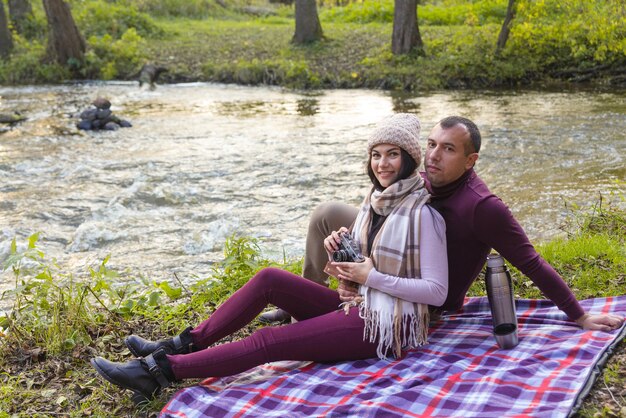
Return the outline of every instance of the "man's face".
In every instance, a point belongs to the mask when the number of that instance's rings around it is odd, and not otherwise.
[[[472,149],[470,135],[464,125],[457,125],[448,129],[443,129],[438,123],[433,129],[428,137],[424,161],[425,167],[426,175],[431,184],[436,187],[441,187],[451,183],[463,175],[464,172],[472,167],[478,158],[478,153],[472,152],[468,154],[468,149]]]

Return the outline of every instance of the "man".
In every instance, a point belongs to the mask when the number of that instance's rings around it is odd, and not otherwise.
[[[559,275],[535,250],[522,228],[502,201],[490,191],[473,169],[478,157],[481,144],[481,135],[475,124],[466,118],[451,116],[443,119],[435,126],[428,137],[424,163],[427,186],[432,193],[431,205],[440,212],[446,223],[446,229],[449,275],[449,293],[440,310],[456,310],[461,308],[467,291],[482,269],[488,255],[493,248],[536,284],[540,290],[583,329],[610,331],[620,327],[624,319],[613,315],[592,315],[586,314],[565,282]],[[324,284],[327,278],[321,270],[327,261],[327,255],[321,243],[332,231],[351,224],[356,217],[357,209],[340,203],[320,205],[314,212],[308,230],[303,276],[313,281]],[[277,310],[265,314],[260,320],[284,320],[290,318],[286,312]],[[355,296],[355,291],[341,285],[338,290],[343,300],[348,300]]]

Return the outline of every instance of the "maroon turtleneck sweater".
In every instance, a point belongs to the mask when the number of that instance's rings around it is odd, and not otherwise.
[[[525,233],[508,208],[497,196],[490,192],[487,186],[478,176],[472,168],[454,182],[441,188],[428,186],[433,195],[431,206],[438,210],[445,219],[449,270],[449,289],[447,299],[440,308],[446,310],[455,310],[461,308],[467,291],[484,266],[488,253],[494,249],[534,282],[547,298],[551,300],[572,319],[576,320],[583,315],[584,311],[567,285],[557,272],[537,253]]]

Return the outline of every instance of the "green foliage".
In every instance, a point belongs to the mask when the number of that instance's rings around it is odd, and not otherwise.
[[[232,293],[238,289],[260,270],[267,267],[278,267],[290,271],[295,274],[301,274],[302,260],[283,260],[281,264],[261,256],[261,250],[257,240],[252,238],[231,236],[225,241],[224,258],[214,269],[212,276],[208,280],[194,285],[194,290],[199,291],[205,289],[206,296],[215,304],[219,304],[229,297]]]
[[[84,344],[90,342],[85,327],[85,319],[89,324],[92,318],[86,311],[85,298],[87,290],[84,286],[78,285],[71,276],[59,274],[56,264],[47,262],[44,258],[44,253],[35,247],[39,234],[34,234],[29,239],[27,249],[22,252],[18,252],[15,238],[11,246],[11,253],[3,268],[12,270],[15,277],[16,287],[7,293],[14,298],[14,306],[10,313],[2,318],[0,326],[9,330],[23,341],[34,341],[45,346],[52,354],[72,349],[79,343]]]
[[[432,25],[453,26],[457,25],[478,26],[489,24],[497,24],[501,25],[506,15],[507,1],[499,0],[481,0],[469,1],[445,0],[440,2],[423,5],[418,5],[418,18],[421,23]]]
[[[141,0],[132,2],[141,10],[152,15],[163,17],[185,17],[199,19],[208,17],[214,14],[220,7],[215,1],[205,0],[190,0],[182,2],[174,0]]]
[[[426,56],[391,56],[390,49],[394,0],[370,1],[350,1],[344,6],[334,6],[340,2],[324,2],[319,11],[326,39],[309,46],[297,48],[289,44],[293,33],[293,7],[271,5],[264,0],[225,0],[225,8],[212,0],[143,0],[137,1],[71,0],[72,10],[80,28],[90,44],[85,65],[74,69],[87,78],[127,78],[136,73],[144,61],[168,63],[171,79],[204,80],[249,84],[283,85],[294,88],[379,88],[418,91],[423,89],[517,86],[533,82],[577,77],[581,72],[602,82],[620,82],[619,70],[626,62],[626,6],[619,0],[596,2],[584,0],[518,0],[507,46],[495,56],[495,44],[506,12],[507,0],[433,0],[420,2],[418,9],[419,28],[425,45]],[[36,3],[33,28],[23,36],[31,42],[22,42],[9,61],[0,63],[0,83],[60,81],[70,76],[70,69],[52,65],[39,65],[45,54],[45,22],[41,5]],[[276,14],[256,18],[242,11],[249,6],[272,9]],[[602,80],[603,73],[596,74],[596,68],[603,69],[606,80]]]
[[[265,2],[246,0],[229,0],[224,2],[227,7],[222,7],[219,3],[214,0],[188,0],[184,1],[176,0],[127,0],[126,2],[134,4],[140,10],[151,15],[160,17],[175,18],[205,19],[210,17],[217,18],[240,19],[244,17],[236,12],[243,6],[248,6],[252,4],[259,3],[265,5]]]
[[[419,26],[430,25],[439,25],[452,26],[463,25],[474,26],[492,23],[502,23],[506,13],[507,1],[497,0],[459,1],[457,0],[445,1],[432,2],[423,5],[419,4],[417,10]],[[394,11],[394,0],[383,0],[381,1],[374,1],[352,2],[343,7],[326,8],[321,11],[320,18],[324,21],[359,23],[393,23]]]
[[[124,336],[133,331],[150,338],[172,335],[206,318],[208,314],[264,267],[275,266],[300,274],[302,267],[302,259],[277,262],[263,257],[258,241],[249,238],[232,236],[225,243],[224,258],[214,269],[210,277],[191,284],[184,284],[179,279],[157,282],[144,278],[129,281],[108,267],[109,257],[88,270],[89,280],[77,280],[52,261],[37,246],[39,235],[34,233],[23,245],[13,239],[10,255],[4,263],[5,270],[11,271],[15,278],[15,288],[3,296],[11,296],[14,302],[13,309],[0,320],[0,366],[4,372],[0,375],[0,410],[19,415],[25,404],[36,404],[39,411],[72,412],[71,416],[128,416],[133,407],[125,394],[119,391],[112,392],[96,378],[87,361],[96,352],[109,358],[120,360],[129,356],[122,342]],[[568,238],[553,241],[538,247],[539,252],[564,275],[579,297],[605,296],[624,293],[626,285],[626,211],[600,202],[588,212],[574,207],[567,227],[572,229]],[[541,297],[534,286],[528,286],[515,270],[516,297]],[[145,409],[132,412],[131,416],[139,416],[162,407],[166,399],[162,397],[151,402]],[[484,294],[484,282],[478,280],[469,294]],[[605,381],[621,383],[613,369],[605,375]]]
[[[349,3],[346,7],[325,8],[320,11],[320,19],[323,21],[345,22],[354,23],[369,23],[373,22],[384,23],[389,23],[393,22],[394,11],[393,6],[394,2],[391,0],[384,0],[380,1],[369,1]]]
[[[541,246],[540,250],[545,259],[567,280],[576,295],[582,299],[604,295],[622,294],[626,283],[626,253],[624,243],[618,238],[606,233],[598,233],[591,235],[582,235],[574,238],[557,240]]]
[[[119,40],[115,40],[108,34],[101,37],[93,36],[87,40],[90,49],[86,55],[87,64],[84,72],[92,77],[100,77],[106,80],[117,78],[127,78],[138,72],[139,69],[147,57],[145,46],[146,42],[142,37],[138,35],[134,28],[131,28],[126,31]]]
[[[250,61],[242,60],[238,60],[234,62],[217,65],[212,62],[207,62],[203,67],[203,74],[205,78],[211,81],[226,82],[253,85],[261,84],[272,85],[282,85],[290,87],[299,87],[308,88],[321,86],[319,78],[309,67],[306,61],[302,60],[297,61],[291,60],[278,59],[260,60],[255,58]]]
[[[89,38],[94,36],[101,37],[107,35],[114,39],[119,39],[132,28],[139,35],[143,37],[149,36],[157,39],[163,32],[148,14],[139,12],[133,2],[125,2],[121,5],[116,2],[107,2],[100,0],[91,0],[83,3],[75,9],[74,17],[85,38]]]
[[[29,41],[20,35],[14,34],[14,49],[8,60],[0,60],[0,84],[12,84],[27,83],[34,84],[39,83],[52,82],[68,78],[70,75],[69,70],[55,63],[45,63],[46,49],[45,44],[41,41],[35,40]]]
[[[602,63],[623,60],[626,56],[626,12],[623,2],[614,0],[599,2],[592,2],[584,0],[544,0],[540,1],[528,0],[521,0],[517,7],[517,16],[512,29],[509,47],[512,50],[522,50],[527,55],[537,55],[547,66],[554,66]]]
[[[95,344],[93,338],[101,333],[98,329],[120,328],[120,321],[135,321],[143,318],[154,322],[163,334],[180,331],[190,322],[198,322],[263,268],[272,266],[281,268],[300,274],[302,266],[301,260],[276,262],[262,257],[257,240],[243,237],[229,237],[225,243],[224,258],[214,269],[210,277],[186,286],[180,281],[176,283],[151,281],[143,278],[138,281],[124,279],[115,271],[108,268],[109,257],[105,258],[98,266],[89,268],[89,282],[77,280],[70,274],[64,273],[54,261],[47,260],[43,251],[37,247],[39,233],[29,237],[25,250],[18,251],[17,240],[13,240],[10,254],[2,268],[12,271],[15,278],[15,287],[1,296],[13,299],[13,307],[10,313],[0,318],[0,326],[24,344],[44,348],[49,355],[70,352],[77,347]],[[9,347],[0,345],[0,356]]]
[[[19,33],[22,36],[27,39],[32,39],[41,40],[45,39],[47,32],[47,21],[45,15],[41,9],[42,8],[33,7],[33,13],[20,22]],[[4,12],[8,12],[6,6]]]

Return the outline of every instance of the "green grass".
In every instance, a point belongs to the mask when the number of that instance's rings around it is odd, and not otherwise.
[[[184,384],[175,385],[143,408],[135,409],[126,394],[99,379],[87,361],[97,354],[121,362],[131,356],[123,343],[124,336],[136,332],[150,339],[178,333],[187,326],[201,321],[260,269],[267,266],[276,266],[301,274],[302,259],[275,262],[263,256],[256,241],[243,237],[231,237],[226,241],[223,261],[216,267],[212,275],[195,283],[183,284],[176,277],[166,282],[157,282],[144,278],[123,277],[107,267],[108,258],[89,269],[89,281],[78,281],[49,259],[37,245],[38,234],[29,238],[25,251],[18,251],[18,242],[13,243],[11,256],[5,261],[4,269],[13,273],[16,287],[10,292],[14,302],[12,313],[0,318],[0,351],[0,417],[55,416],[145,416],[160,410],[171,395]],[[579,299],[622,294],[626,294],[626,210],[598,204],[590,210],[573,209],[567,225],[568,236],[539,245],[538,250],[567,280]],[[595,399],[602,395],[605,382],[613,387],[623,387],[626,382],[626,357],[623,353],[610,363],[589,399]],[[541,298],[538,289],[513,269],[516,297],[521,298]],[[579,416],[604,416],[613,409],[605,407],[606,399],[598,401],[587,400]],[[484,294],[484,283],[479,278],[472,287],[470,295]],[[255,322],[231,338],[235,339],[248,334],[261,325]]]
[[[506,87],[575,79],[578,71],[603,66],[590,76],[599,85],[609,83],[626,61],[624,10],[617,2],[589,2],[585,0],[546,0],[540,3],[529,0],[518,0],[518,12],[507,47],[496,57],[495,45],[506,8],[506,0],[444,0],[430,1],[418,7],[420,30],[425,46],[425,57],[414,54],[394,56],[390,52],[393,9],[393,1],[368,2],[352,1],[345,7],[321,7],[319,12],[325,39],[309,45],[297,46],[290,43],[295,28],[292,8],[275,6],[260,0],[253,1],[251,5],[269,10],[269,16],[259,17],[244,12],[250,1],[228,0],[226,9],[211,1],[142,0],[138,2],[122,1],[115,4],[101,0],[74,0],[72,5],[77,24],[89,43],[85,62],[74,67],[74,76],[108,79],[132,79],[144,62],[149,61],[168,66],[169,81],[211,81],[246,84],[266,84],[300,88],[377,88],[417,91],[442,88],[459,88]],[[31,83],[61,81],[72,75],[68,68],[45,63],[39,66],[32,64],[45,60],[45,19],[40,5],[34,4],[36,12],[29,31],[16,37],[16,47],[12,58],[0,63],[0,83]]]
[[[4,263],[5,270],[12,271],[15,278],[15,288],[3,297],[14,297],[13,309],[9,314],[0,318],[0,364],[0,416],[53,416],[60,414],[74,416],[140,416],[163,407],[168,395],[163,395],[137,411],[122,392],[98,378],[88,362],[95,354],[122,361],[131,355],[123,344],[124,337],[134,332],[150,338],[176,334],[192,323],[197,323],[206,318],[212,310],[246,282],[256,271],[269,266],[277,266],[297,273],[301,272],[302,260],[285,260],[279,263],[262,257],[256,240],[232,236],[226,241],[224,258],[209,278],[185,285],[174,278],[171,282],[156,282],[143,278],[124,278],[107,267],[108,258],[89,270],[91,280],[79,282],[46,257],[43,251],[37,247],[38,233],[29,238],[26,249],[20,252],[14,239],[11,256]],[[249,333],[261,324],[251,324],[233,339]],[[171,396],[176,387],[165,392]]]

